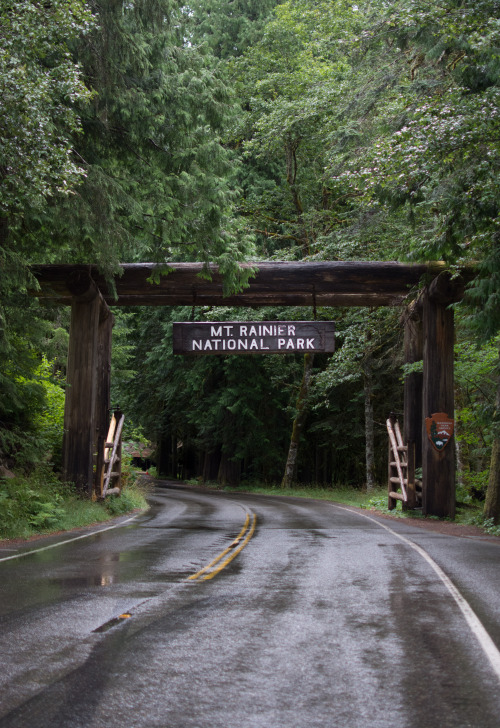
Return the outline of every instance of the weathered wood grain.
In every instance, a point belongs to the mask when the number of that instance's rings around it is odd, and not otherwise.
[[[404,418],[403,427],[404,439],[408,447],[407,459],[408,463],[408,501],[405,505],[407,509],[414,509],[417,505],[416,481],[415,470],[421,467],[422,461],[422,396],[423,376],[422,372],[412,372],[404,377]],[[402,317],[404,329],[404,362],[410,364],[423,361],[422,304],[415,303],[406,309]]]
[[[34,266],[33,271],[41,286],[38,296],[69,304],[73,295],[85,296],[85,279],[90,290],[94,281],[108,304],[122,306],[145,305],[197,305],[265,306],[270,305],[303,306],[364,306],[399,305],[423,279],[429,280],[445,269],[445,263],[409,264],[394,262],[260,262],[243,266],[257,269],[248,286],[241,293],[224,295],[224,282],[216,266],[205,267],[202,263],[173,263],[171,272],[161,276],[158,284],[151,281],[159,267],[150,263],[121,265],[121,275],[114,278],[117,298],[113,297],[113,285],[100,274],[95,266],[51,265]],[[211,275],[211,281],[202,277],[208,269]]]
[[[79,490],[90,496],[92,491],[94,441],[96,421],[97,375],[99,370],[98,333],[101,302],[97,295],[91,300],[79,301],[75,299],[72,306],[67,371],[67,385],[65,403],[63,452],[63,477],[65,481],[74,483]]]
[[[450,418],[454,418],[454,317],[453,310],[425,295],[423,301],[423,399],[422,463],[423,477],[422,507],[424,514],[453,518],[455,513],[455,449],[453,440],[442,450],[438,452],[432,445],[425,430],[425,418],[437,412],[446,412]]]

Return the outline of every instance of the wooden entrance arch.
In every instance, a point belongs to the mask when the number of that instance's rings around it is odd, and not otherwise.
[[[199,275],[207,271],[202,263],[174,263],[169,265],[170,272],[157,283],[151,282],[158,269],[154,264],[124,264],[111,285],[93,265],[38,265],[32,270],[40,283],[39,298],[71,306],[71,319],[63,452],[64,479],[75,483],[83,492],[93,493],[94,452],[101,451],[108,425],[109,409],[111,336],[113,321],[109,306],[221,305],[251,307],[273,305],[288,306],[402,306],[409,300],[402,317],[405,331],[405,358],[408,363],[423,360],[423,374],[414,373],[405,378],[404,437],[412,463],[422,466],[423,513],[453,518],[455,509],[455,451],[453,445],[437,452],[424,432],[424,419],[439,411],[454,417],[453,365],[454,321],[450,303],[459,300],[463,293],[463,281],[452,278],[443,263],[411,264],[388,262],[261,262],[248,265],[256,270],[248,285],[241,293],[224,296],[223,279],[216,266],[209,266],[211,281]]]

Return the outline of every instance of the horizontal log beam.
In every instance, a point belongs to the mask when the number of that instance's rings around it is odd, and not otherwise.
[[[389,492],[389,498],[400,500],[400,501],[405,502],[406,500],[404,496],[400,493],[399,493],[393,491]]]
[[[206,268],[200,263],[169,263],[172,272],[161,276],[158,284],[150,281],[159,268],[154,264],[122,264],[121,275],[115,277],[116,298],[111,287],[95,266],[55,265],[33,266],[33,272],[40,284],[40,290],[33,293],[39,297],[70,305],[73,296],[91,295],[95,283],[107,304],[116,306],[195,305],[261,306],[272,305],[297,306],[366,306],[399,305],[424,278],[428,282],[445,269],[445,263],[409,264],[394,262],[260,262],[242,266],[258,269],[246,288],[239,294],[224,295],[223,279],[216,266],[209,266],[211,281],[202,277]]]

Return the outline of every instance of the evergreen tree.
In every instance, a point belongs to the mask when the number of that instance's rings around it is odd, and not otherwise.
[[[188,28],[194,43],[207,43],[213,55],[224,61],[241,55],[250,47],[257,43],[273,9],[281,0],[191,0],[186,10],[189,18]]]
[[[231,94],[215,68],[211,56],[186,41],[184,16],[178,4],[169,0],[141,0],[132,4],[103,1],[94,6],[99,28],[73,45],[74,58],[81,64],[86,82],[94,92],[92,104],[80,110],[84,134],[75,141],[75,157],[85,172],[85,180],[69,201],[59,200],[41,217],[32,223],[29,237],[37,242],[50,231],[50,247],[61,260],[98,263],[103,270],[112,273],[118,262],[144,260],[164,261],[180,259],[218,262],[230,281],[236,284],[239,276],[238,263],[250,249],[248,238],[238,235],[231,218],[232,176],[232,155],[221,145],[221,136],[232,110]]]

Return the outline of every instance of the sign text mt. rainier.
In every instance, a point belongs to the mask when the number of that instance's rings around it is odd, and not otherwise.
[[[334,323],[322,321],[275,321],[207,322],[173,323],[173,354],[206,354],[217,355],[258,353],[262,354],[289,353],[334,352]]]

